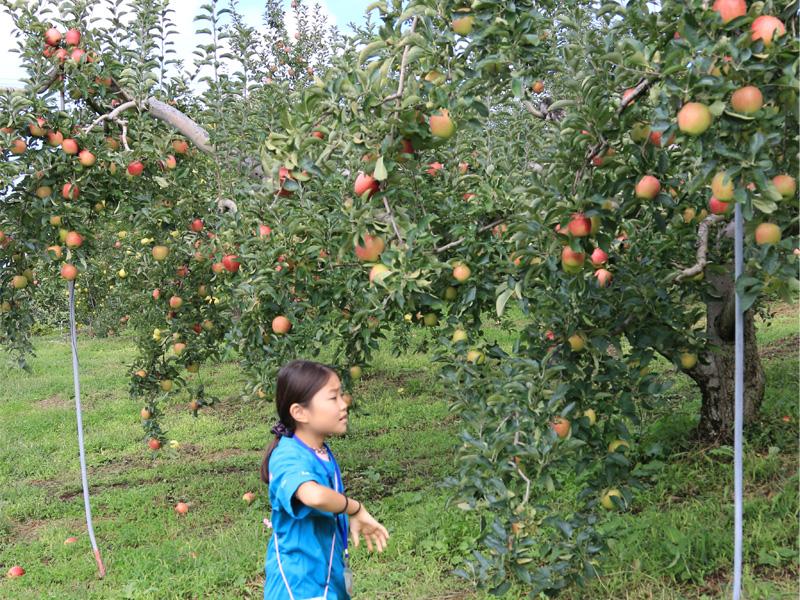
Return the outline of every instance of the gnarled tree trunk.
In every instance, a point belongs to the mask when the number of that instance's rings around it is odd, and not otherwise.
[[[715,346],[700,356],[697,365],[686,372],[699,386],[702,396],[700,422],[696,431],[698,439],[709,442],[729,442],[733,439],[734,417],[734,383],[735,353],[734,340],[735,332],[734,317],[735,290],[732,271],[720,275],[707,273],[709,282],[715,289],[719,299],[710,301],[707,306],[707,332],[709,345]],[[758,417],[764,395],[765,385],[765,376],[758,352],[753,312],[749,309],[744,315],[744,343],[745,347],[744,366],[744,424],[750,423]]]

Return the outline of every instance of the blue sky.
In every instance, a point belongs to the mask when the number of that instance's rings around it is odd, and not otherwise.
[[[12,19],[3,11],[0,15],[0,56],[5,57],[0,63],[0,86],[19,86],[24,75],[16,54],[9,52],[16,44],[12,34]],[[366,8],[372,0],[319,0],[319,3],[331,17],[331,21],[341,29],[347,32],[347,24],[351,22],[360,23],[364,21]],[[174,18],[180,31],[194,31],[198,26],[191,21],[198,8],[205,0],[171,0],[170,4],[175,11]],[[239,7],[253,26],[260,26],[260,16],[264,3],[260,0],[240,0]],[[192,57],[191,52],[194,48],[194,42],[191,36],[179,35],[176,44],[179,57],[190,63]],[[290,0],[284,0],[285,8],[289,11]],[[302,0],[307,4],[315,4],[314,0]],[[291,22],[287,22],[291,31]],[[224,6],[225,2],[219,3]]]

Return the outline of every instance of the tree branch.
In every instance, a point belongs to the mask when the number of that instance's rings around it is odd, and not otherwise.
[[[86,127],[83,133],[87,134],[97,125],[106,120],[111,120],[119,123],[120,122],[117,118],[120,113],[137,106],[135,101],[129,101],[121,104],[109,113],[103,114],[93,121],[90,125]]]
[[[400,233],[399,229],[395,220],[393,212],[391,208],[385,195],[383,195],[383,204],[387,211],[389,219],[391,223],[395,233],[401,245],[406,245]]]
[[[446,250],[459,245],[466,240],[465,236],[458,239],[443,246],[438,248],[434,248],[435,253],[440,253]],[[504,223],[505,219],[498,219],[488,224],[483,226],[478,229],[478,233],[481,233],[490,229],[497,225]]]
[[[408,55],[412,44],[407,44],[404,49],[401,62],[399,77],[399,82],[397,92],[385,98],[382,103],[385,103],[397,99],[397,100],[401,99],[403,94],[408,61]],[[419,17],[414,16],[408,35],[413,34],[417,25]]]
[[[708,263],[707,258],[709,229],[712,224],[719,223],[725,220],[724,215],[710,215],[703,220],[698,227],[697,261],[695,265],[684,269],[676,276],[675,280],[680,281],[698,274],[702,272]]]
[[[146,102],[149,113],[154,117],[163,121],[175,129],[186,137],[203,152],[210,154],[214,154],[214,149],[209,140],[209,135],[207,131],[185,114],[177,109],[155,98],[149,97]]]

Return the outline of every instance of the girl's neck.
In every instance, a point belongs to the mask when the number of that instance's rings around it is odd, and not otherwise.
[[[294,433],[300,440],[312,449],[318,449],[322,448],[325,441],[325,436],[304,428],[297,428]]]

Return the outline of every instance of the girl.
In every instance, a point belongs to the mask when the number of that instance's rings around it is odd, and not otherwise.
[[[276,400],[279,422],[271,430],[276,436],[267,449],[261,468],[261,479],[269,485],[273,533],[268,544],[265,568],[266,574],[264,600],[349,600],[352,592],[352,576],[348,564],[348,525],[355,548],[359,546],[359,534],[363,535],[369,550],[383,551],[389,537],[387,530],[369,514],[360,501],[346,497],[340,469],[325,440],[329,435],[346,433],[348,408],[343,398],[339,378],[331,368],[313,361],[295,360],[282,367],[277,378]]]

